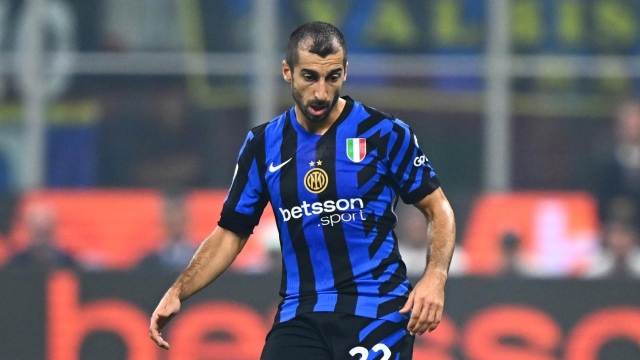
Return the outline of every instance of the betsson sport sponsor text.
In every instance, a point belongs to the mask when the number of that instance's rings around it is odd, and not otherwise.
[[[358,198],[340,199],[336,201],[330,200],[322,202],[315,202],[310,204],[305,201],[299,206],[295,206],[289,209],[278,208],[285,223],[292,219],[298,219],[304,216],[320,215],[326,213],[332,213],[332,214],[321,217],[319,226],[324,226],[328,225],[333,226],[341,221],[346,222],[356,220],[359,216],[361,220],[365,219],[363,210],[364,206],[362,199]],[[342,213],[334,213],[336,211],[350,211]]]

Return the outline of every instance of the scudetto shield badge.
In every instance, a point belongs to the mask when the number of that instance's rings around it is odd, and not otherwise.
[[[365,158],[366,154],[366,138],[347,138],[347,146],[346,150],[348,158],[354,162],[359,163]]]

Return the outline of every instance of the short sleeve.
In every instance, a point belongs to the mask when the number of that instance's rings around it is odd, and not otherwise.
[[[399,119],[394,119],[391,134],[391,140],[390,149],[388,153],[388,170],[395,184],[399,190],[400,196],[405,203],[410,204],[416,203],[434,191],[440,186],[440,182],[434,170],[425,154],[420,150],[417,139],[410,127]]]
[[[269,200],[264,179],[264,159],[264,136],[257,138],[252,130],[248,135],[240,151],[231,186],[223,207],[218,225],[226,229],[239,234],[252,234],[260,219],[265,207]]]

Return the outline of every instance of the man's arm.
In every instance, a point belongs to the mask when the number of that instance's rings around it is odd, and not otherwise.
[[[400,312],[407,313],[413,308],[408,327],[409,333],[421,335],[426,331],[432,332],[441,321],[444,303],[444,288],[447,277],[455,243],[455,223],[453,211],[441,188],[439,188],[414,205],[425,215],[428,225],[428,240],[427,269],[410,294],[407,302]]]
[[[170,345],[162,338],[162,330],[166,325],[180,310],[181,302],[202,289],[218,277],[229,267],[246,243],[249,235],[240,235],[218,226],[210,236],[205,239],[195,254],[187,267],[164,295],[151,317],[150,330],[150,338],[159,346],[168,350]]]

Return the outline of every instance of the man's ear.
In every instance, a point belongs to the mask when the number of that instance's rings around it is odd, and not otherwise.
[[[282,63],[282,71],[283,77],[285,81],[290,83],[292,80],[292,75],[293,77],[292,70],[286,60],[283,60]]]
[[[347,61],[345,65],[344,73],[343,77],[343,81],[345,81],[346,83],[347,77],[347,69],[349,64],[348,61]]]

